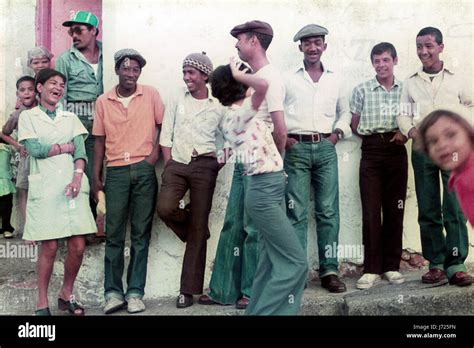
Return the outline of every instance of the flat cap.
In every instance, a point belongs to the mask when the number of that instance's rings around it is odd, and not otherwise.
[[[268,35],[272,37],[273,37],[273,32],[272,27],[267,23],[262,21],[254,20],[253,20],[240,25],[235,26],[230,32],[230,33],[233,37],[237,37],[239,34],[247,32],[252,32],[264,34]]]
[[[324,36],[328,34],[328,30],[324,27],[314,24],[310,24],[305,26],[296,33],[293,39],[295,43],[296,42],[304,38],[309,37],[320,36]]]
[[[142,68],[146,65],[146,61],[140,53],[134,49],[126,48],[127,49],[122,49],[118,51],[114,54],[114,58],[115,64],[125,58],[128,58],[136,60],[139,64],[141,69]]]

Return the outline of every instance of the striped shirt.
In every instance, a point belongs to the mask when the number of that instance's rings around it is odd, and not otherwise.
[[[402,88],[402,84],[395,77],[393,87],[388,91],[380,84],[376,78],[375,78],[360,84],[353,89],[352,96],[350,102],[350,112],[360,115],[360,121],[356,132],[362,135],[368,135],[376,133],[384,133],[394,131],[398,129],[396,118],[399,113],[399,105]]]

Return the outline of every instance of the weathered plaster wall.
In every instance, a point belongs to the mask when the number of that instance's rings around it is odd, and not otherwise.
[[[120,48],[132,47],[140,51],[149,62],[142,72],[141,82],[155,85],[165,97],[181,84],[181,61],[189,52],[206,51],[216,66],[227,63],[229,57],[235,54],[235,39],[228,34],[234,25],[253,19],[268,21],[273,27],[275,35],[268,52],[270,60],[283,71],[291,69],[301,61],[301,55],[292,39],[293,35],[305,24],[316,23],[326,26],[330,33],[327,38],[328,48],[323,57],[326,64],[345,76],[349,91],[355,84],[374,76],[369,60],[370,48],[380,41],[391,41],[397,48],[399,55],[399,64],[395,73],[401,80],[420,65],[415,50],[415,35],[422,27],[430,25],[439,27],[445,35],[446,48],[443,59],[457,67],[465,69],[472,77],[473,29],[472,3],[465,1],[362,1],[228,1],[223,3],[215,1],[141,1],[138,5],[126,0],[119,1],[105,0],[103,4],[103,15],[108,24],[104,29],[106,73],[105,80],[107,90],[117,81],[112,69],[112,54]],[[342,142],[337,146],[340,170],[340,197],[341,219],[340,242],[344,244],[361,244],[361,226],[360,199],[358,185],[358,164],[360,160],[360,140],[354,139]],[[162,223],[157,221],[150,256],[150,278],[147,286],[149,293],[174,294],[178,288],[180,271],[179,267],[184,247]],[[208,266],[212,264],[225,209],[232,167],[226,166],[219,177],[211,219],[211,238],[208,244]],[[404,246],[420,250],[419,233],[413,175],[411,167],[405,221]],[[315,222],[312,218],[309,227],[309,262],[317,268],[317,252],[315,248]]]
[[[181,61],[188,53],[206,51],[216,65],[228,63],[228,57],[235,54],[235,39],[228,34],[233,26],[252,19],[260,19],[272,24],[276,36],[268,52],[270,60],[283,71],[293,69],[301,60],[301,54],[291,38],[304,24],[317,23],[326,26],[330,33],[327,38],[328,48],[323,57],[325,64],[345,76],[348,91],[356,84],[374,76],[368,55],[372,46],[381,41],[393,42],[398,51],[400,61],[395,73],[401,80],[420,65],[415,50],[415,35],[422,27],[430,25],[439,27],[445,35],[445,51],[442,58],[472,79],[472,68],[474,25],[473,6],[470,1],[352,1],[348,0],[328,1],[199,1],[103,0],[103,26],[105,74],[104,78],[106,90],[110,89],[117,81],[113,68],[113,54],[119,49],[129,47],[139,50],[149,62],[143,71],[140,82],[157,87],[165,98],[183,83],[181,79]],[[24,62],[27,49],[34,45],[34,0],[0,1],[0,29],[6,40],[0,40],[0,110],[2,118],[7,110],[11,110],[14,100],[14,82],[21,70],[15,63],[18,56]],[[184,246],[156,216],[149,258],[149,272],[146,292],[149,297],[173,295],[178,291]],[[360,158],[360,140],[353,139],[338,143],[339,164],[341,223],[340,242],[345,245],[361,245],[361,218],[358,182],[358,165]],[[221,172],[218,179],[210,221],[211,237],[208,243],[208,268],[205,285],[207,286],[226,207],[232,172],[232,168],[229,164]],[[410,165],[405,219],[404,246],[420,250],[419,231],[412,169]],[[79,278],[101,284],[103,254],[88,254]],[[317,267],[316,239],[314,218],[311,218],[309,229],[309,260],[312,267]],[[158,177],[161,173],[161,163],[157,169]],[[474,260],[472,247],[469,261]]]

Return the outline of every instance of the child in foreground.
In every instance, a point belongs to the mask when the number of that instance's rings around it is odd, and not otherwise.
[[[474,226],[474,130],[467,120],[460,115],[454,112],[446,110],[436,110],[429,114],[423,121],[419,129],[419,131],[422,149],[428,154],[435,164],[443,169],[452,171],[449,180],[449,188],[455,191],[462,210],[472,226]]]

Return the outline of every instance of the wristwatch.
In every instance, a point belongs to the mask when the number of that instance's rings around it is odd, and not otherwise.
[[[333,132],[336,134],[336,135],[339,141],[340,140],[343,138],[343,132],[341,130],[337,129]]]

